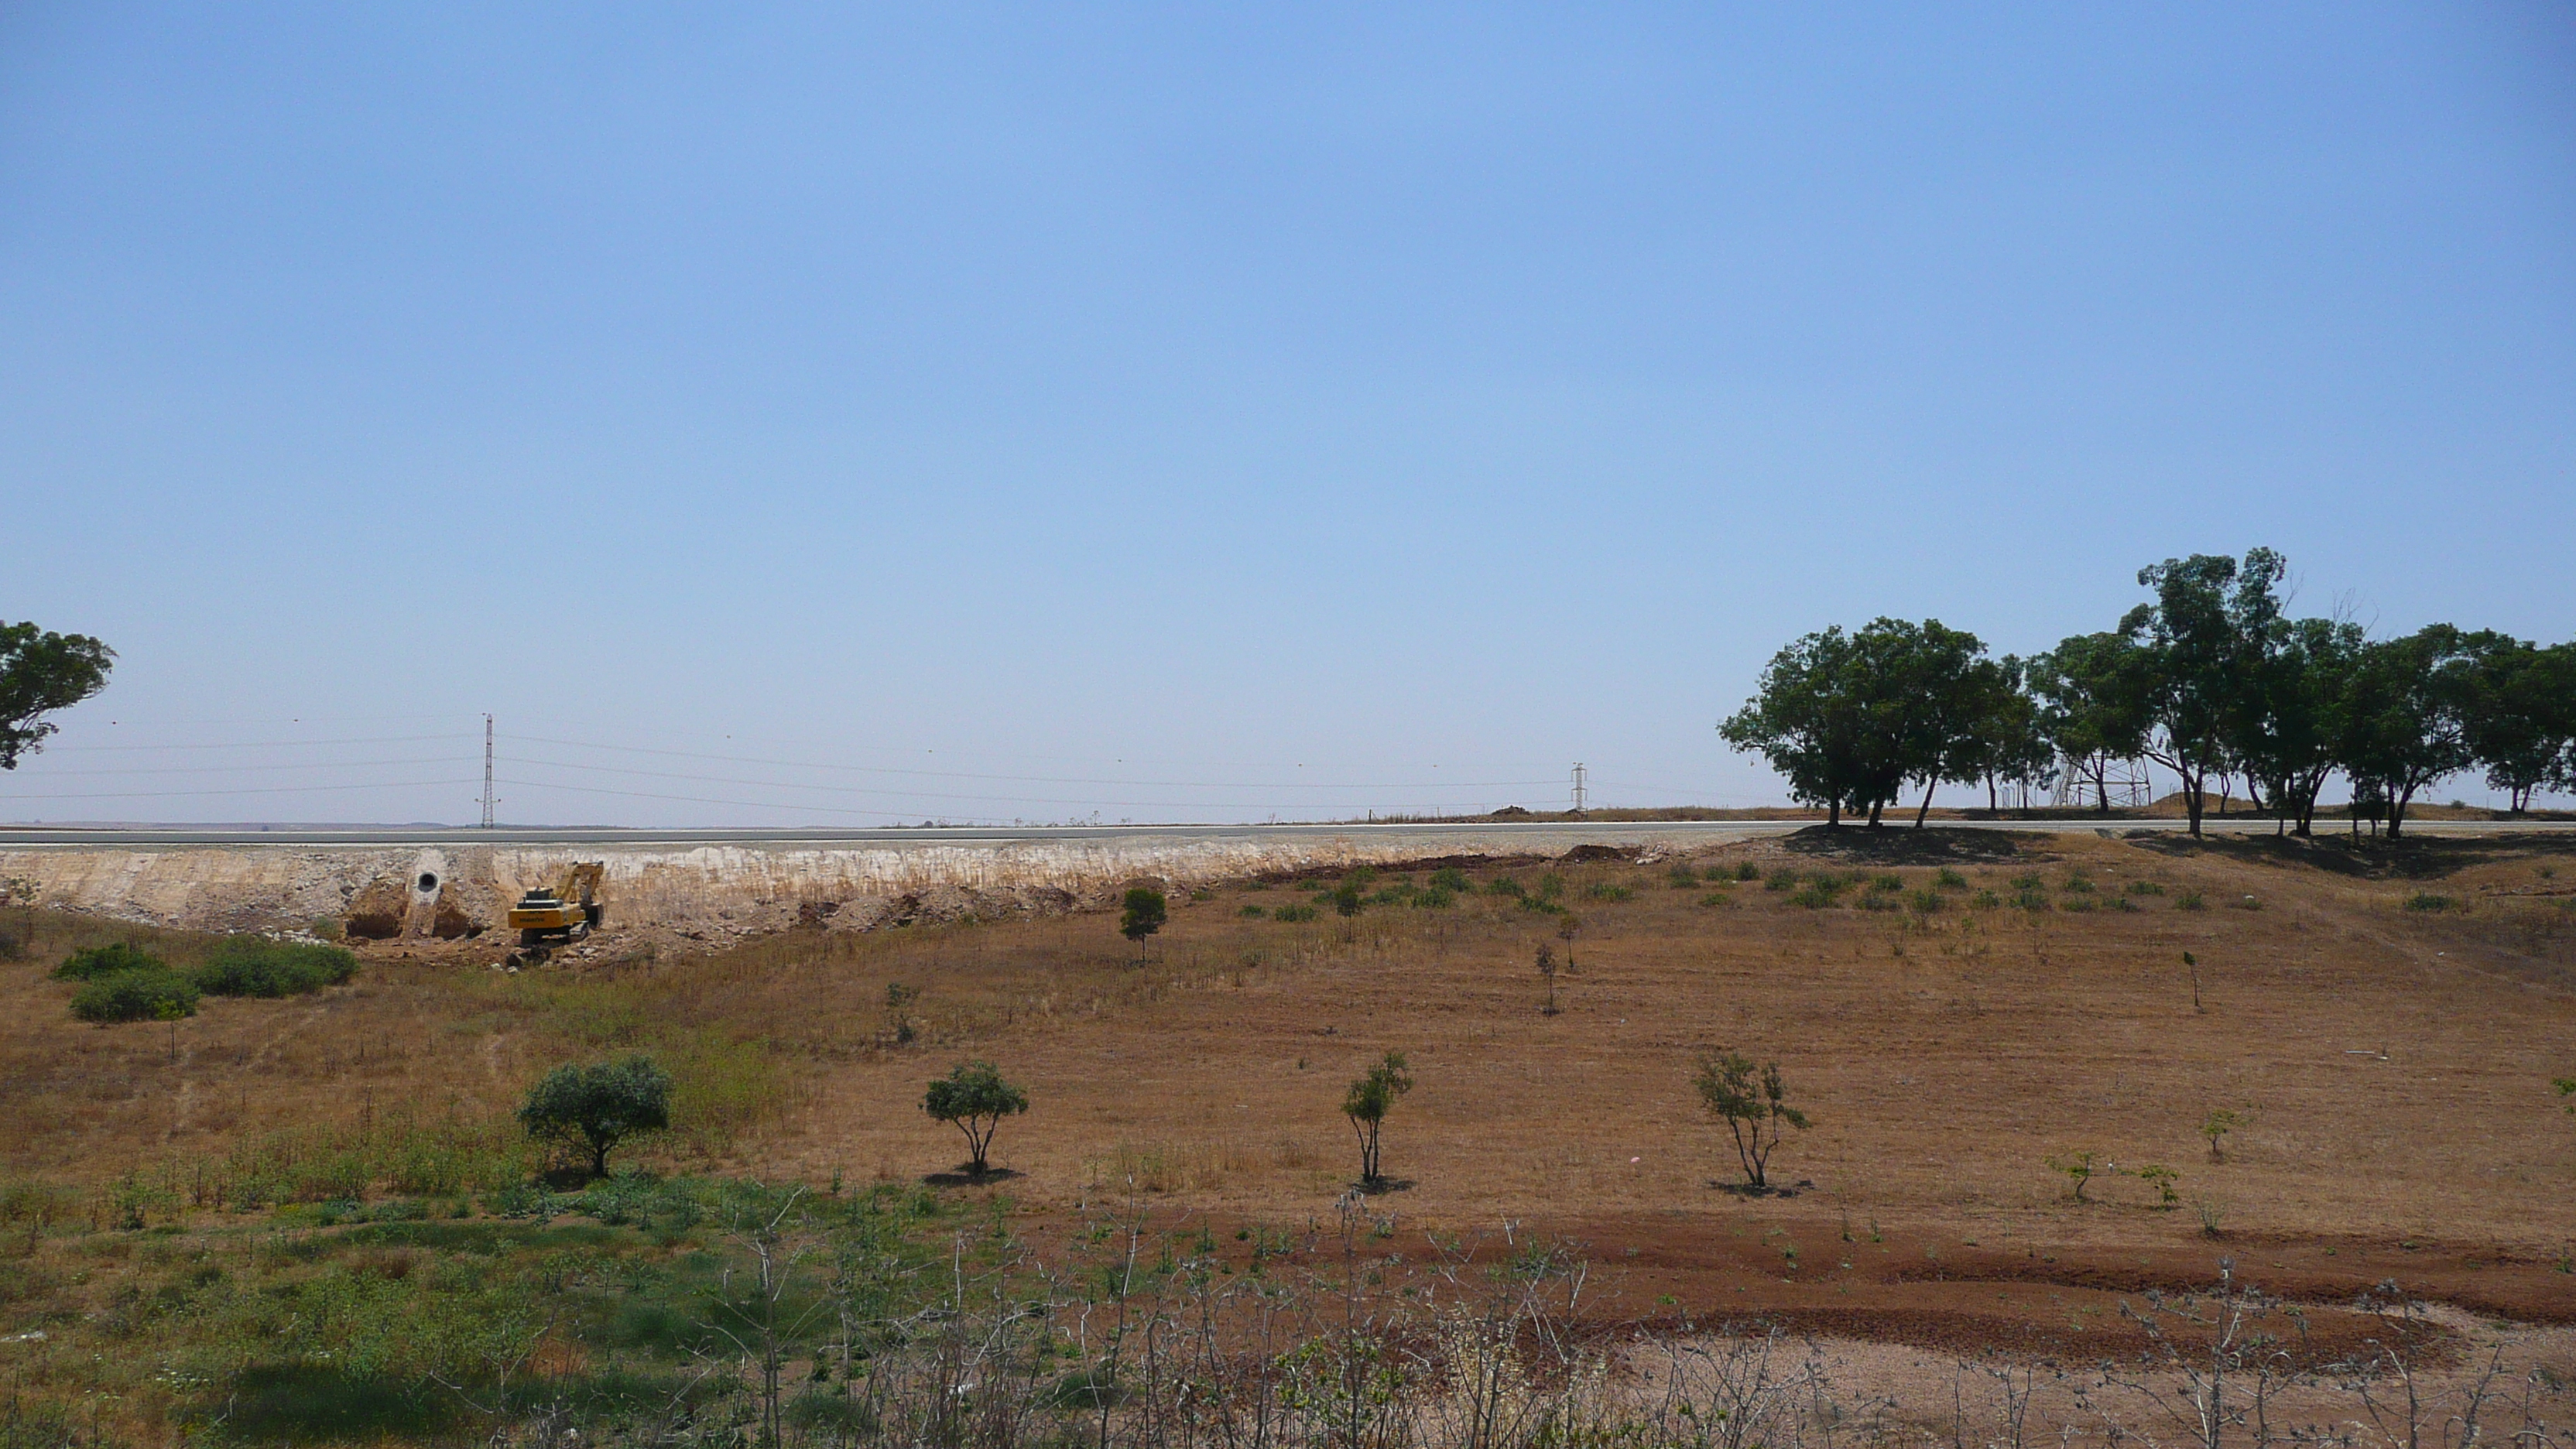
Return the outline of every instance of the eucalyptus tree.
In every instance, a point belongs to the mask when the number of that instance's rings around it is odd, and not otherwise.
[[[2533,793],[2541,788],[2576,789],[2576,643],[2542,648],[2528,642],[2498,637],[2479,652],[2470,673],[2464,723],[2468,745],[2485,769],[2486,784],[2507,794],[2509,811],[2527,812]]]
[[[1954,774],[1976,727],[1981,692],[1991,687],[1982,641],[1932,620],[1920,624],[1883,617],[1847,633],[1838,625],[1803,637],[1780,650],[1765,668],[1757,695],[1718,728],[1734,747],[1763,755],[1788,781],[1793,798],[1826,808],[1830,825],[1840,825],[1844,811],[1864,812],[1873,828],[1909,782],[1935,783]]]
[[[22,755],[41,750],[42,741],[58,729],[42,717],[78,703],[104,689],[115,653],[97,638],[44,631],[33,623],[0,623],[0,770],[14,769]]]
[[[2347,678],[2337,717],[2336,758],[2355,787],[2356,800],[2375,800],[2384,806],[2392,840],[2400,834],[2406,809],[2418,791],[2477,762],[2468,727],[2479,653],[2492,646],[2495,635],[2468,635],[2450,625],[2436,624],[2399,638],[2364,644]]]
[[[2177,774],[2192,835],[2201,835],[2207,779],[2234,764],[2233,744],[2268,643],[2282,614],[2275,587],[2286,572],[2286,562],[2273,550],[2257,547],[2240,560],[2221,555],[2195,555],[2142,568],[2137,582],[2155,592],[2155,602],[2136,607],[2122,621],[2121,632],[2145,652],[2147,734],[2144,755]]]
[[[2231,757],[2256,785],[2285,825],[2301,836],[2311,835],[2318,793],[2338,764],[2336,750],[2348,680],[2365,644],[2360,626],[2341,620],[2306,618],[2277,621],[2264,645],[2250,660],[2229,731]]]
[[[2055,648],[2027,662],[2025,678],[2036,705],[2038,729],[2070,770],[2092,785],[2100,813],[2108,814],[2107,776],[2111,763],[2141,757],[2152,725],[2149,702],[2153,691],[2147,652],[2123,632],[2109,631],[2066,638]]]

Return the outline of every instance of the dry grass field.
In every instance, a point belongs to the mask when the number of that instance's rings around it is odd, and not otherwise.
[[[104,1186],[155,1174],[178,1193],[290,1143],[436,1129],[468,1151],[507,1151],[507,1110],[552,1063],[649,1049],[680,1077],[677,1130],[636,1160],[774,1179],[916,1181],[952,1170],[963,1144],[918,1109],[924,1082],[966,1057],[995,1061],[1033,1100],[996,1142],[1003,1179],[951,1192],[1009,1199],[1040,1243],[1106,1206],[1284,1242],[1329,1226],[1358,1161],[1338,1104],[1347,1081],[1389,1049],[1408,1054],[1418,1085],[1386,1122],[1387,1190],[1366,1202],[1404,1256],[1408,1229],[1560,1239],[1596,1265],[1589,1310],[1609,1321],[1758,1316],[1888,1351],[2064,1353],[2134,1341],[2117,1305],[2144,1289],[2208,1283],[2223,1256],[2276,1292],[2327,1304],[2384,1280],[2457,1309],[2530,1325],[2576,1324],[2576,1124],[2550,1080],[2576,1074],[2576,843],[2552,836],[2311,843],[1895,829],[1804,833],[1675,858],[1432,862],[1365,881],[1366,909],[1344,918],[1314,881],[1242,882],[1175,906],[1144,965],[1105,914],[772,937],[715,957],[676,957],[604,934],[602,963],[504,974],[474,944],[370,947],[352,984],[293,1001],[214,1000],[176,1027],[77,1025],[44,969],[72,942],[137,934],[100,923],[39,919],[37,950],[0,970],[0,1167],[13,1179]],[[1772,1164],[1785,1195],[1739,1194],[1733,1153],[1690,1089],[1696,1054],[1714,1044],[1777,1060],[1813,1129],[1791,1133]],[[2048,1160],[2090,1151],[2104,1167],[2080,1204]],[[1551,1017],[1532,958],[1543,945],[1571,958]],[[2216,1162],[2198,1128],[2220,1108],[2245,1114]],[[886,1003],[891,983],[919,988],[905,1042]],[[2136,1168],[2173,1168],[2171,1204]],[[142,933],[181,957],[192,942]]]

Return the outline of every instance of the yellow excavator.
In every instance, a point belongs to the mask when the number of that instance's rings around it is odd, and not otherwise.
[[[604,872],[604,862],[583,862],[569,865],[552,885],[531,888],[507,914],[507,926],[518,931],[521,949],[541,960],[548,945],[580,939],[600,925],[604,910],[596,897]]]

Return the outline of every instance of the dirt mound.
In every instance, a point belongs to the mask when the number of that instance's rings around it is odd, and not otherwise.
[[[343,919],[343,930],[349,938],[364,940],[391,940],[401,935],[411,904],[411,893],[405,884],[380,878],[358,891],[350,901]]]

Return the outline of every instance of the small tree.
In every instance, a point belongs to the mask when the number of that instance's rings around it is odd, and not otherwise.
[[[2212,1111],[2200,1126],[2199,1131],[2208,1141],[2210,1161],[2224,1162],[2223,1140],[2229,1133],[2249,1125],[2252,1119],[2251,1110],[2241,1111],[2223,1108]]]
[[[1558,967],[1552,948],[1542,943],[1538,948],[1535,959],[1535,966],[1545,985],[1546,997],[1542,1012],[1546,1017],[1558,1014],[1555,990]]]
[[[1390,1051],[1361,1077],[1350,1083],[1342,1108],[1353,1127],[1360,1148],[1363,1186],[1375,1186],[1381,1182],[1380,1134],[1383,1122],[1395,1099],[1409,1092],[1414,1084],[1404,1053]]]
[[[1556,934],[1565,944],[1565,969],[1570,972],[1576,969],[1574,943],[1581,928],[1580,918],[1568,910],[1559,915]]]
[[[1124,897],[1120,928],[1121,934],[1139,946],[1139,965],[1145,964],[1147,940],[1168,922],[1168,902],[1164,893],[1154,888],[1140,886],[1128,890]]]
[[[2074,1201],[2081,1203],[2088,1201],[2087,1192],[2090,1178],[2100,1172],[2116,1172],[2115,1164],[2097,1164],[2094,1153],[2087,1149],[2062,1156],[2053,1156],[2045,1159],[2047,1166],[2070,1179]]]
[[[980,1178],[987,1173],[989,1145],[1003,1117],[1024,1113],[1030,1105],[1025,1091],[1001,1078],[997,1068],[987,1061],[958,1062],[947,1077],[930,1082],[921,1107],[929,1116],[957,1127],[966,1136],[970,1149],[969,1174]]]
[[[530,1091],[517,1116],[529,1135],[589,1151],[593,1176],[605,1176],[608,1153],[627,1138],[668,1128],[672,1079],[651,1057],[637,1055],[615,1063],[567,1064],[555,1068]]]
[[[1767,1187],[1767,1161],[1780,1142],[1784,1125],[1805,1131],[1810,1125],[1804,1114],[1786,1103],[1785,1084],[1777,1061],[1756,1066],[1752,1058],[1721,1047],[1703,1052],[1694,1085],[1707,1109],[1728,1126],[1750,1187],[1759,1189]]]
[[[2576,1075],[2571,1077],[2553,1080],[2553,1087],[2562,1098],[2576,1098]],[[2576,1101],[2569,1101],[2564,1109],[2572,1115],[2576,1115]]]
[[[893,1041],[897,1044],[907,1044],[916,1039],[917,1033],[909,1011],[919,997],[921,988],[898,982],[889,982],[886,991],[886,1011]]]

